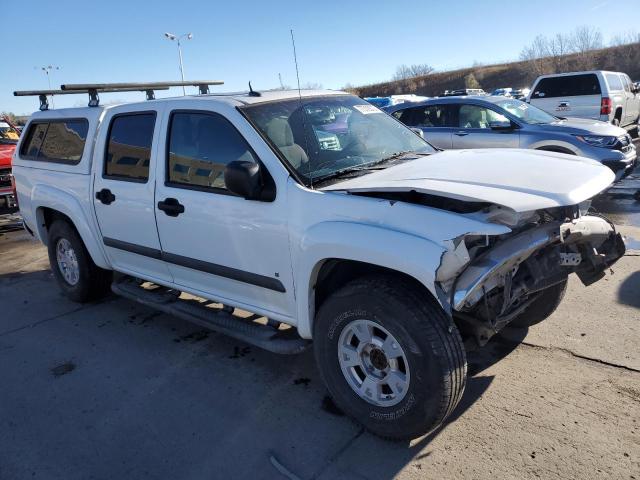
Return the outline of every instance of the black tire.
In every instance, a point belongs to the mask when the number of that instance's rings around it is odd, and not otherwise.
[[[102,269],[95,265],[77,231],[65,220],[55,220],[49,229],[48,234],[48,253],[51,269],[61,289],[73,301],[82,303],[99,298],[108,292],[112,278],[112,271]],[[70,244],[77,260],[78,268],[78,283],[72,284],[66,280],[58,264],[56,251],[58,244],[62,239],[66,239]]]
[[[397,440],[412,439],[430,432],[439,426],[452,412],[461,399],[465,387],[467,366],[464,347],[458,330],[435,301],[406,281],[386,276],[372,276],[353,281],[331,295],[321,306],[316,317],[314,327],[314,348],[316,360],[322,377],[336,405],[371,432],[384,438]],[[404,396],[395,406],[377,406],[363,399],[350,386],[342,372],[338,357],[338,345],[341,333],[353,320],[369,320],[383,327],[396,339],[405,353],[410,371],[410,380]]]
[[[551,315],[559,306],[565,294],[567,286],[567,279],[546,289],[519,315],[509,323],[509,326],[520,328],[525,328],[540,323]]]

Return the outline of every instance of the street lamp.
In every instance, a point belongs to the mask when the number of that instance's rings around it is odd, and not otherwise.
[[[47,75],[48,89],[51,90],[51,85],[50,72],[53,70],[59,70],[60,68],[59,66],[49,65],[45,66],[37,67],[33,67],[41,70]],[[52,107],[54,107],[53,98],[52,96]]]
[[[180,69],[182,81],[184,82],[184,76],[183,59],[181,49],[181,39],[185,38],[190,41],[193,37],[192,33],[188,33],[180,35],[176,35],[171,33],[166,32],[164,35],[168,39],[172,41],[177,41],[179,55]],[[183,95],[187,95],[186,94],[185,88],[183,84]]]

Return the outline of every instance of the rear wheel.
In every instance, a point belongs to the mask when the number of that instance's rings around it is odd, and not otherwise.
[[[559,306],[565,294],[567,286],[567,279],[542,291],[540,295],[519,315],[515,319],[510,322],[509,326],[520,328],[525,328],[540,323],[552,314]]]
[[[112,272],[96,267],[76,230],[67,221],[57,220],[50,226],[48,234],[48,253],[51,269],[61,289],[72,300],[78,302],[84,302],[98,298],[107,292],[112,278]]]
[[[336,405],[374,434],[391,439],[410,439],[428,433],[440,425],[460,401],[466,383],[466,356],[458,330],[435,302],[408,282],[384,276],[373,276],[351,282],[329,297],[319,309],[314,326],[314,348],[317,363],[324,381]]]

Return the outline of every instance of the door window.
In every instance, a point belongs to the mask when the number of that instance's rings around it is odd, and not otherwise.
[[[465,104],[460,106],[459,115],[459,128],[466,128],[487,129],[491,128],[491,122],[509,122],[509,120],[504,116],[488,108],[476,105]]]
[[[139,182],[147,182],[149,175],[149,167],[156,114],[152,113],[138,113],[117,115],[112,119],[108,134],[104,176],[119,180]]]
[[[570,96],[597,95],[601,94],[600,84],[596,74],[581,74],[579,75],[568,75],[555,77],[543,78],[536,86],[532,94],[532,98],[549,98]]]
[[[607,82],[611,91],[619,91],[623,89],[622,83],[619,75],[617,74],[606,74],[606,76]]]
[[[226,191],[224,179],[224,172],[226,167],[230,162],[238,160],[256,162],[256,158],[242,136],[228,120],[218,114],[190,112],[174,112],[171,116],[169,130],[167,181],[173,186],[189,186],[220,191]]]
[[[446,105],[428,105],[424,106],[416,107],[402,111],[403,115],[397,119],[410,126],[415,127],[429,128],[448,127],[454,126],[450,122],[449,107]],[[408,115],[407,122],[404,121],[405,115]]]

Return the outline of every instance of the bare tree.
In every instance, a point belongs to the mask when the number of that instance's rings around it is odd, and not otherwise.
[[[465,87],[466,88],[472,89],[476,89],[481,88],[480,84],[473,73],[470,73],[464,77]]]
[[[572,51],[576,53],[583,54],[589,51],[602,48],[603,46],[603,41],[601,32],[597,28],[590,26],[580,26],[574,30],[571,37]]]
[[[416,64],[409,66],[404,64],[397,67],[396,72],[391,80],[397,81],[398,80],[405,80],[411,78],[428,75],[434,71],[434,68],[427,64]]]
[[[625,33],[618,34],[612,38],[610,42],[610,46],[618,46],[627,45],[635,43],[640,43],[640,33],[636,31],[632,30]]]

